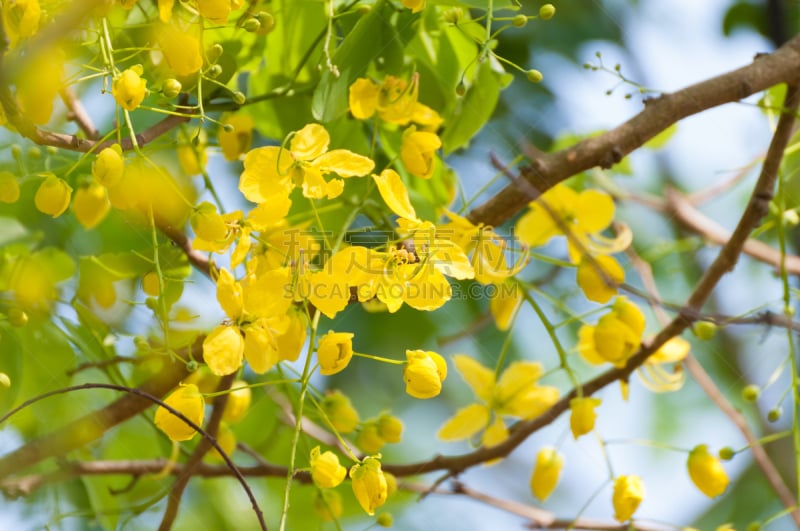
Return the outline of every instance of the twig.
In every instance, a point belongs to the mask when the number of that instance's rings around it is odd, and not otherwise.
[[[167,499],[167,506],[158,529],[162,531],[169,531],[177,517],[183,493],[195,470],[201,462],[206,453],[213,447],[222,452],[216,442],[216,437],[229,396],[228,392],[215,396],[212,413],[206,428],[207,436],[200,441],[187,461],[182,472],[178,476],[172,487]],[[222,377],[216,390],[218,392],[229,390],[235,378],[235,374]]]
[[[68,118],[76,122],[78,126],[84,133],[89,140],[96,140],[100,138],[99,132],[95,126],[91,118],[88,114],[84,106],[71,87],[65,87],[59,91],[60,95],[68,110]]]
[[[529,166],[522,169],[522,177],[532,184],[535,189],[542,193],[565,179],[596,166],[607,168],[620,161],[628,154],[673,124],[686,117],[723,104],[737,101],[782,82],[791,82],[795,80],[800,69],[800,34],[773,53],[760,55],[749,65],[646,102],[646,106],[640,113],[621,125],[603,134],[586,139],[566,149],[536,157]],[[512,183],[483,204],[471,211],[468,217],[474,224],[482,223],[493,226],[498,226],[524,208],[530,200],[526,193],[521,193],[516,184]]]
[[[683,362],[689,373],[722,413],[728,417],[742,434],[749,446],[754,460],[761,470],[770,485],[786,508],[793,509],[790,514],[797,525],[800,526],[800,511],[796,507],[794,497],[759,440],[750,428],[743,414],[732,405],[725,397],[717,385],[694,356],[690,353]],[[632,264],[639,274],[643,283],[652,296],[657,298],[659,294],[650,265],[630,250],[628,254]],[[657,317],[663,324],[669,320],[662,308],[656,305],[651,305]]]

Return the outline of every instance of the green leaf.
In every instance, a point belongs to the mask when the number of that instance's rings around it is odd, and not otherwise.
[[[495,72],[488,61],[484,61],[480,66],[472,86],[462,100],[459,108],[453,119],[447,126],[442,135],[444,153],[447,155],[460,148],[466,147],[469,142],[486,123],[490,117],[498,101],[502,85],[501,74]]]
[[[312,115],[321,122],[329,122],[347,113],[349,87],[359,77],[364,76],[369,65],[381,52],[384,42],[391,42],[395,36],[393,28],[385,21],[389,18],[383,0],[379,0],[369,13],[361,18],[333,55],[332,61],[340,75],[336,75],[323,64],[324,70],[319,84],[312,97]]]

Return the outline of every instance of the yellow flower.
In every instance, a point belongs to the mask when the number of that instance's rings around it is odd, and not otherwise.
[[[723,493],[726,489],[729,483],[728,475],[717,457],[709,453],[707,445],[697,445],[689,454],[687,465],[690,477],[694,484],[708,497],[713,498]]]
[[[494,430],[488,434],[496,445],[498,441],[493,437],[500,430],[497,421],[500,417],[506,416],[527,419],[535,418],[552,406],[558,400],[558,390],[553,387],[536,385],[543,372],[541,364],[537,362],[514,361],[504,370],[499,379],[495,379],[495,372],[467,355],[456,355],[452,358],[458,371],[477,397],[479,401],[458,410],[440,429],[437,435],[442,440],[451,441],[469,438],[482,430],[486,440],[488,428],[494,425]],[[492,423],[492,416],[497,417]]]
[[[184,32],[171,25],[162,25],[159,31],[157,38],[159,45],[170,68],[179,76],[187,76],[198,72],[201,68],[203,64],[203,57],[201,52],[200,41],[196,36]]]
[[[124,169],[124,162],[122,156],[122,150],[118,144],[115,144],[110,147],[105,148],[99,152],[92,166],[92,174],[96,181],[107,187],[112,187],[117,185],[123,177]]]
[[[358,413],[353,406],[349,398],[337,390],[326,394],[321,404],[321,410],[324,415],[330,422],[334,429],[341,434],[345,434],[353,432],[357,427],[360,421]]]
[[[403,5],[407,8],[411,9],[413,13],[417,13],[421,11],[425,6],[425,0],[402,0]]]
[[[432,176],[435,166],[436,157],[435,153],[442,145],[441,141],[435,133],[420,131],[416,131],[416,128],[412,126],[404,131],[401,145],[400,156],[403,163],[408,172],[418,177],[428,179]]]
[[[318,490],[313,502],[313,507],[318,516],[324,521],[330,521],[337,520],[343,515],[343,502],[341,496],[337,490]]]
[[[388,75],[380,85],[366,78],[359,78],[349,87],[349,107],[354,117],[358,119],[370,119],[376,112],[380,119],[386,122],[401,125],[406,125],[410,122],[414,122],[426,130],[434,131],[442,124],[442,118],[432,109],[418,102],[419,80],[419,74],[415,73],[412,78],[410,83],[402,79]]]
[[[241,380],[235,380],[231,387],[232,391],[228,395],[227,401],[223,413],[223,420],[231,424],[239,422],[245,415],[250,406],[252,398],[252,392],[245,381]]]
[[[38,188],[34,198],[34,202],[37,209],[41,212],[55,218],[63,214],[69,205],[72,189],[67,182],[51,173],[45,174],[45,178]]]
[[[519,219],[516,226],[516,232],[520,240],[534,247],[546,244],[552,237],[560,235],[567,236],[569,255],[573,263],[578,263],[582,255],[588,252],[593,255],[600,254],[612,254],[625,249],[630,243],[630,231],[623,231],[616,239],[610,240],[602,237],[599,233],[608,228],[613,220],[615,208],[612,198],[606,193],[596,190],[585,190],[579,193],[563,184],[558,184],[529,204],[530,210]]]
[[[644,486],[642,481],[638,476],[630,475],[618,476],[615,481],[612,501],[615,512],[615,519],[620,522],[624,522],[629,520],[637,509],[644,497]]]
[[[248,151],[252,143],[252,139],[254,124],[253,119],[247,114],[235,114],[225,115],[222,119],[223,126],[218,129],[218,142],[223,154],[224,158],[229,161],[238,160],[240,156]],[[224,126],[231,126],[232,130],[228,132]]]
[[[600,255],[595,257],[582,257],[577,270],[577,283],[589,300],[603,304],[607,302],[617,293],[619,285],[624,281],[625,276],[624,271],[617,261],[611,256]]]
[[[593,431],[596,417],[595,408],[601,404],[601,400],[596,398],[585,397],[575,398],[570,401],[571,414],[570,419],[570,425],[573,436],[576,441],[580,436]]]
[[[16,77],[16,94],[20,107],[24,114],[37,124],[46,124],[50,119],[53,109],[53,101],[62,87],[62,79],[64,75],[64,59],[62,51],[51,49],[46,53],[36,54],[22,62],[19,74]]]
[[[205,402],[196,385],[188,384],[179,387],[164,399],[164,403],[182,414],[199,427],[203,423]],[[155,424],[160,429],[173,441],[182,441],[191,439],[196,433],[194,428],[162,406],[158,406],[155,415]]]
[[[333,488],[339,485],[344,479],[347,474],[347,469],[340,464],[338,456],[330,451],[326,451],[320,454],[320,447],[317,446],[311,450],[310,457],[311,474],[314,484],[320,488]]]
[[[680,337],[673,337],[665,343],[647,359],[645,363],[636,370],[643,385],[648,389],[654,392],[668,392],[680,390],[685,381],[685,374],[680,363],[689,353],[691,347],[688,341]],[[669,371],[661,365],[673,364],[673,370]]]
[[[159,13],[159,17],[161,21],[166,23],[171,20],[175,0],[157,0]]]
[[[341,332],[335,333],[330,331],[319,340],[317,351],[320,367],[320,373],[324,375],[333,375],[343,370],[349,363],[353,355],[352,342],[353,334]]]
[[[564,458],[553,447],[543,447],[537,454],[536,463],[530,481],[530,487],[532,492],[539,500],[543,502],[548,498],[555,488],[558,483],[562,469],[564,465]]]
[[[441,392],[442,384],[447,375],[447,368],[445,360],[438,354],[432,351],[412,350],[406,350],[407,363],[404,370],[404,380],[406,384],[406,392],[413,397],[421,399],[428,399],[436,396]]]
[[[192,176],[202,174],[206,166],[208,157],[207,156],[205,139],[202,139],[196,146],[189,143],[184,143],[177,146],[176,151],[178,161],[182,171],[187,175]]]
[[[147,81],[141,78],[142,72],[141,66],[137,65],[122,72],[118,77],[114,79],[112,86],[112,94],[119,105],[129,111],[135,110],[142,102],[146,94],[146,89]]]
[[[607,361],[618,367],[623,367],[627,361],[639,348],[645,326],[645,320],[644,316],[637,306],[629,301],[624,297],[618,297],[614,303],[610,312],[601,317],[596,326],[583,325],[579,331],[579,340],[578,349],[581,355],[589,362],[593,364],[600,364]]]
[[[370,515],[374,515],[375,509],[383,505],[387,497],[387,483],[381,468],[381,463],[377,457],[365,457],[361,464],[356,464],[352,466],[349,473],[351,480],[352,488],[357,500],[363,509]]]
[[[495,291],[490,294],[489,305],[490,312],[498,329],[502,331],[508,330],[523,298],[522,293],[522,288],[515,283],[508,281],[495,285]]]
[[[97,182],[91,182],[90,184],[81,187],[75,192],[72,207],[74,214],[82,226],[87,230],[95,227],[103,220],[110,210],[110,204],[107,195],[106,188]]]
[[[42,14],[42,12],[39,0],[18,0],[3,2],[2,12],[3,16],[3,22],[12,47],[21,39],[29,37],[35,34],[38,30]]]
[[[20,189],[17,178],[11,173],[7,171],[0,171],[0,202],[7,203],[14,203],[19,199],[20,193]]]

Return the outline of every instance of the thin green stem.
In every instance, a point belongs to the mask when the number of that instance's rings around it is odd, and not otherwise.
[[[405,365],[406,361],[392,359],[363,353],[353,352],[353,355],[359,357],[381,362],[386,363],[397,365]]]
[[[301,377],[301,387],[298,399],[297,409],[295,413],[295,424],[287,472],[286,485],[284,491],[284,496],[279,527],[281,531],[285,531],[286,527],[290,502],[290,493],[294,474],[296,469],[295,466],[300,436],[302,432],[302,424],[305,400],[309,385],[309,381],[311,374],[311,361],[313,357],[314,347],[316,340],[317,329],[321,313],[322,312],[316,311],[311,323],[311,330],[307,355]]]

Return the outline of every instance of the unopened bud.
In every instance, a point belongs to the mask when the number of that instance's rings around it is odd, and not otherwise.
[[[757,385],[751,384],[745,387],[742,391],[742,397],[745,401],[750,402],[755,402],[758,398],[760,394],[760,389]]]
[[[266,35],[274,29],[275,25],[275,20],[272,14],[265,11],[261,11],[255,16],[260,24],[260,26],[256,33],[259,35]]]
[[[244,21],[242,28],[246,31],[252,33],[257,32],[261,28],[261,24],[259,20],[255,17],[251,17]]]
[[[181,92],[182,88],[182,84],[177,79],[171,78],[166,80],[165,80],[162,86],[162,93],[165,97],[170,98],[174,98]]]
[[[386,528],[392,527],[393,523],[393,516],[389,513],[385,512],[378,515],[376,521],[379,526]]]
[[[512,20],[512,25],[519,28],[523,27],[527,24],[528,20],[528,17],[522,14],[517,14],[519,15],[514,16]]]
[[[218,77],[222,72],[222,67],[217,64],[213,64],[206,72],[206,76],[213,79]]]
[[[726,461],[730,460],[735,456],[735,451],[729,445],[720,449],[718,453],[720,459]]]
[[[219,58],[223,54],[224,50],[221,44],[216,43],[210,47],[207,52],[207,58],[210,63],[215,63]]]
[[[245,104],[246,100],[246,95],[240,91],[236,91],[232,93],[232,98],[235,103],[239,105]]]
[[[556,7],[552,4],[546,4],[541,6],[539,10],[539,18],[543,20],[548,20],[552,18],[556,12]]]
[[[705,340],[709,340],[713,338],[716,334],[718,326],[713,323],[706,321],[701,321],[694,324],[692,330],[694,334],[698,339]]]
[[[543,74],[539,71],[535,69],[531,69],[526,72],[527,79],[532,83],[540,83],[543,79]]]
[[[767,420],[770,422],[775,422],[781,418],[782,414],[782,408],[778,407],[776,407],[769,410],[767,416]]]

